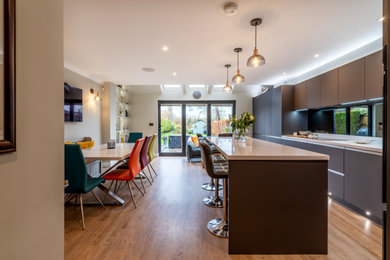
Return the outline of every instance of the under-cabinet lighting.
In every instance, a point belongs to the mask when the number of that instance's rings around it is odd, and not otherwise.
[[[331,196],[333,194],[330,192],[328,192],[328,195]]]
[[[355,101],[351,102],[341,103],[341,105],[349,105],[363,103],[367,102],[367,100],[361,100],[359,101]]]
[[[369,101],[374,102],[375,101],[379,101],[383,100],[383,97],[379,97],[381,98],[375,98],[366,100]]]
[[[371,214],[371,212],[369,211],[367,211],[365,212],[367,216],[370,216]]]
[[[299,109],[294,111],[297,111],[295,112],[307,111],[309,109]]]

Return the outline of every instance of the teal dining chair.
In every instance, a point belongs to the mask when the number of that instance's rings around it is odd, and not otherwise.
[[[94,192],[93,189],[97,186],[105,181],[103,178],[89,178],[87,175],[87,169],[83,154],[82,153],[80,145],[76,144],[65,144],[65,178],[68,182],[69,186],[65,189],[65,193],[70,194],[76,194],[75,201],[79,200],[80,204],[82,223],[82,227],[84,231],[85,227],[83,206],[83,202],[82,195],[91,192],[95,198],[103,207],[105,209],[104,205]]]
[[[128,143],[135,143],[137,140],[142,138],[143,136],[142,132],[130,132],[129,134]]]

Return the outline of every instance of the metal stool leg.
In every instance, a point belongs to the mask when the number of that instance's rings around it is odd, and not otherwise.
[[[209,232],[216,236],[223,238],[228,238],[228,208],[227,193],[228,187],[227,182],[227,178],[224,178],[224,190],[223,194],[224,200],[223,199],[225,209],[224,212],[224,216],[223,218],[219,218],[213,219],[212,220],[208,222],[207,229],[208,227]]]
[[[215,191],[214,179],[212,177],[210,183],[205,183],[202,185],[202,189],[209,191]],[[219,186],[219,190],[223,189],[221,188],[223,187]]]
[[[223,201],[219,196],[218,191],[219,193],[219,179],[216,179],[215,190],[215,195],[213,196],[206,197],[203,201],[203,203],[207,206],[217,208],[222,208],[223,206]]]

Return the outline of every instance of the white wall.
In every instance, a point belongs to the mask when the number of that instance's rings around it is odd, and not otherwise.
[[[96,91],[99,91],[99,94],[102,95],[101,89],[101,85],[70,70],[65,68],[64,71],[64,81],[73,87],[79,88],[83,90],[83,122],[65,122],[65,132],[64,141],[73,141],[71,142],[79,141],[83,139],[83,137],[92,137],[96,144],[100,144],[102,139],[101,126],[101,113],[102,101],[97,101],[92,98],[96,95]],[[90,92],[91,87],[95,90],[95,94],[93,96]]]
[[[136,131],[143,132],[144,135],[150,135],[158,132],[158,100],[193,100],[192,93],[184,94],[171,93],[155,94],[137,94],[131,93],[129,98],[130,108],[130,113],[129,128],[132,132]],[[252,97],[244,93],[228,94],[221,92],[209,94],[202,93],[202,98],[198,101],[207,100],[236,100],[236,113],[239,115],[244,112],[248,112],[252,113]],[[149,126],[149,123],[153,123],[153,126]]]
[[[63,122],[64,118],[63,105],[63,0],[16,0],[16,99],[17,153],[0,154],[0,176],[2,184],[0,191],[0,258],[9,260],[18,259],[63,259],[64,239],[63,183],[64,175],[64,152],[63,141],[64,131]]]

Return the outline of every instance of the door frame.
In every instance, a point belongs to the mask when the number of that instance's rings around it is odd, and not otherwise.
[[[197,104],[201,105],[207,105],[207,135],[211,135],[211,105],[218,105],[228,104],[233,106],[232,108],[233,116],[236,115],[236,100],[196,100],[198,101],[190,100],[158,100],[158,150],[159,156],[186,156],[186,104],[193,105]],[[181,131],[182,139],[182,151],[174,153],[167,153],[161,152],[161,105],[182,105],[182,133]]]

